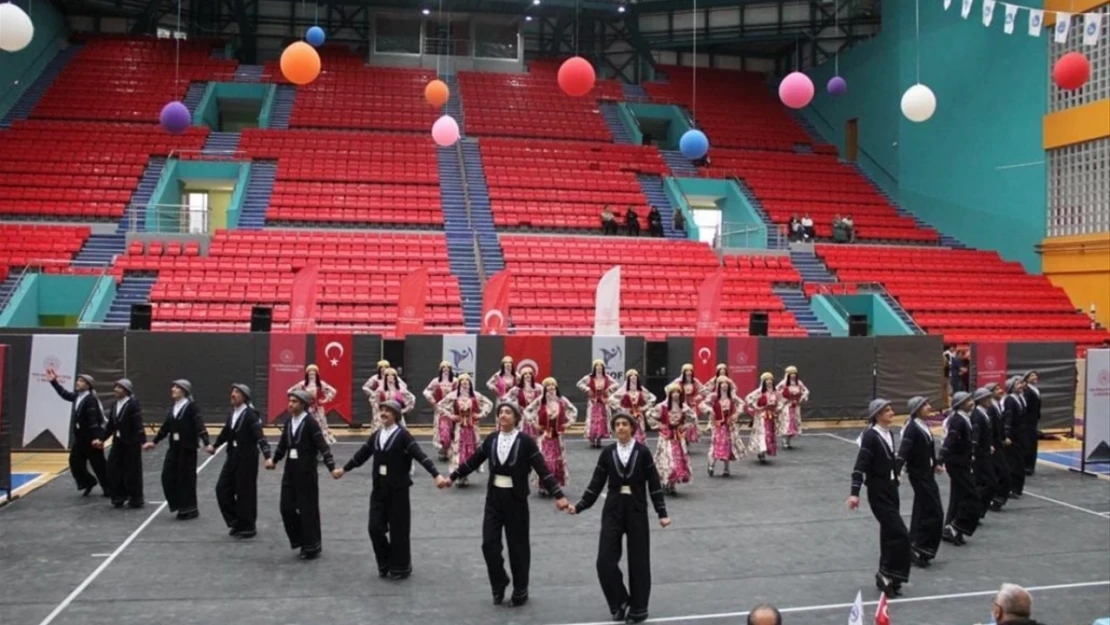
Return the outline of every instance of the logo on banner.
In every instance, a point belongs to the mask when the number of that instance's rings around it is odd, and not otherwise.
[[[453,369],[457,372],[467,370],[462,366],[469,361],[474,361],[474,351],[468,347],[464,349],[450,349],[449,352],[453,366]]]
[[[996,365],[997,364],[994,356],[986,356],[984,364],[986,370],[991,372],[995,371]]]
[[[623,362],[623,352],[620,346],[615,346],[611,349],[599,348],[606,370],[609,370],[613,368],[613,361],[618,358]]]
[[[292,350],[288,349],[283,349],[280,353],[279,357],[282,363],[287,364],[291,363],[294,359],[294,354]]]
[[[1100,388],[1094,390],[1105,393],[1110,391],[1110,370],[1102,369],[1097,373],[1097,381]]]
[[[406,306],[403,310],[403,316],[410,319],[414,317],[415,313],[415,308],[412,306]]]
[[[61,362],[58,357],[53,355],[49,355],[43,360],[44,370],[55,369],[61,366]]]
[[[747,364],[748,360],[748,354],[743,351],[736,353],[736,364],[741,366]]]
[[[341,343],[333,341],[327,344],[324,350],[324,354],[325,356],[333,367],[338,365],[341,359],[344,355],[344,350]],[[334,356],[332,354],[332,349],[334,348],[338,350],[338,355]]]

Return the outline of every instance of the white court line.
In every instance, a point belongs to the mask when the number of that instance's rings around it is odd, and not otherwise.
[[[889,604],[915,603],[956,599],[993,596],[999,593],[998,589],[989,590],[887,600]],[[672,617],[650,618],[644,622],[659,623],[702,620],[731,619],[748,616],[751,611],[740,611],[738,612],[677,616]],[[1102,586],[1110,586],[1110,580],[1085,582],[1044,586],[1026,587],[1027,592],[1041,592]],[[847,610],[853,607],[854,603],[839,603],[785,608],[779,608],[779,612],[783,614],[826,611],[831,610]],[[559,624],[562,625],[612,625],[612,620],[603,621]],[[877,605],[879,601],[866,601],[863,605],[868,606]]]
[[[89,555],[91,557],[97,558],[102,557],[109,557],[112,555],[109,553],[94,553]]]
[[[152,523],[168,504],[164,502],[130,535],[78,586],[45,618],[41,621],[39,625],[48,625],[56,618],[135,540],[142,531]],[[211,455],[196,469],[198,476],[210,462],[215,459],[226,445],[226,443],[218,448],[215,453]]]
[[[823,432],[813,433],[816,434],[829,437],[836,439],[855,445],[857,445],[856,440],[840,436],[835,434]]]

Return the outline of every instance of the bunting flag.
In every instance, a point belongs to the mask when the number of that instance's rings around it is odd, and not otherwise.
[[[353,336],[349,334],[318,334],[315,341],[316,349],[315,363],[319,367],[319,378],[337,390],[334,400],[324,406],[325,414],[330,415],[334,411],[344,422],[351,423],[353,416],[353,402],[351,394],[353,388],[353,373],[354,351]]]
[[[397,317],[395,325],[395,339],[402,339],[409,334],[422,334],[424,330],[428,291],[428,267],[418,267],[409,273],[402,282],[397,304]]]
[[[1066,43],[1070,29],[1070,26],[1072,15],[1071,13],[1057,12],[1054,41],[1061,44]]]
[[[481,335],[503,335],[507,333],[510,298],[510,273],[507,269],[499,272],[487,281],[483,293],[483,312],[481,326]]]
[[[1043,24],[1043,10],[1034,9],[1030,9],[1029,27],[1028,32],[1031,37],[1040,37]]]
[[[982,17],[983,25],[989,27],[991,24],[993,19],[993,15],[996,4],[996,0],[984,0],[983,4]]]
[[[1097,45],[1101,30],[1100,26],[1101,18],[1100,14],[1091,12],[1085,14],[1084,18],[1083,45],[1092,46]]]
[[[1011,35],[1014,31],[1014,27],[1016,20],[1016,16],[1018,8],[1016,5],[1005,3],[1005,13],[1004,32]]]
[[[1055,20],[1052,29],[1055,43],[1065,44],[1071,32],[1072,18],[1082,14],[1082,32],[1083,44],[1087,46],[1097,45],[1101,32],[1104,14],[1096,10],[1080,13],[1057,11],[1047,11]],[[1045,9],[1006,2],[1002,2],[1005,10],[1005,16],[1003,29],[1006,34],[1013,34],[1020,10],[1024,10],[1029,12],[1028,27],[1028,36],[1040,38],[1045,21]],[[998,0],[982,0],[981,16],[984,27],[991,27]],[[977,0],[961,0],[960,14],[963,19],[968,20]],[[952,0],[943,0],[943,7],[946,12],[952,6]],[[1078,20],[1075,28],[1080,29]]]
[[[886,593],[882,594],[879,602],[877,608],[874,621],[875,625],[891,625],[890,617],[889,619],[887,598]]]
[[[311,333],[315,331],[315,323],[317,292],[317,283],[319,275],[319,267],[315,265],[310,265],[299,270],[294,278],[290,306],[290,332]]]
[[[974,0],[962,0],[961,17],[966,20],[969,16]]]
[[[857,595],[849,615],[848,625],[863,625],[864,621],[864,611],[862,597],[862,592],[858,590]]]
[[[949,10],[950,6],[951,6],[952,0],[944,0],[944,8],[946,11]]]
[[[621,309],[620,311],[621,267],[617,265],[608,270],[599,281],[596,289],[594,333],[595,336],[617,336],[621,335],[620,326]]]

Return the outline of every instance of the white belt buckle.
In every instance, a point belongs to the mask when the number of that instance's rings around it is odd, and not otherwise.
[[[512,488],[513,484],[512,477],[503,475],[494,475],[494,486],[498,488]]]
[[[173,433],[172,438],[172,440],[177,441],[181,440],[180,439],[180,434],[178,433]]]
[[[387,466],[385,465],[380,465],[379,468],[379,475],[384,476],[386,476],[388,471],[387,470]]]
[[[630,486],[625,485],[627,486],[622,486],[620,489],[620,494],[625,495],[631,495],[632,493]]]
[[[294,449],[291,449],[289,453],[289,459],[292,460],[297,460],[298,458],[298,450]]]
[[[232,441],[232,447],[236,447],[238,446],[237,441]]]

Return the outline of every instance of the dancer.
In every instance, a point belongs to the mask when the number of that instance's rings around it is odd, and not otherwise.
[[[171,396],[174,401],[154,440],[143,445],[144,450],[152,449],[165,438],[170,438],[169,448],[165,455],[161,477],[164,494],[170,512],[177,512],[177,520],[190,520],[198,517],[196,485],[197,449],[199,440],[210,454],[214,451],[198,406],[193,402],[191,384],[188,380],[178,379],[171,384]]]
[[[531,366],[525,365],[519,371],[517,386],[512,389],[505,400],[516,403],[524,415],[521,424],[521,431],[536,439],[538,435],[535,423],[526,410],[535,400],[543,395],[544,389],[535,379],[535,371]]]
[[[993,399],[992,391],[984,387],[976,390],[971,398],[975,405],[971,413],[973,428],[973,440],[975,444],[973,451],[973,473],[979,500],[980,519],[984,518],[992,506],[998,487],[998,482],[995,473],[995,448],[993,442],[993,427],[988,411]]]
[[[504,401],[507,395],[517,383],[517,373],[515,367],[513,358],[510,356],[504,356],[499,370],[491,376],[487,382],[487,387],[494,395],[498,401]]]
[[[694,366],[688,363],[683,365],[680,376],[670,383],[674,385],[679,385],[687,405],[690,409],[689,420],[685,429],[685,439],[688,444],[693,444],[699,442],[700,436],[698,421],[699,407],[706,393],[705,387],[694,375]]]
[[[1041,395],[1037,385],[1039,381],[1038,371],[1032,370],[1027,372],[1021,377],[1023,389],[1022,396],[1025,407],[1025,435],[1023,449],[1025,453],[1024,462],[1024,471],[1027,476],[1034,475],[1038,456],[1039,438],[1039,423],[1041,416]]]
[[[991,382],[985,386],[992,394],[991,404],[988,408],[988,412],[992,425],[992,438],[995,451],[993,455],[995,475],[997,482],[997,486],[994,499],[991,503],[991,510],[1000,511],[1007,503],[1011,490],[1010,468],[1008,463],[1005,443],[1006,437],[1006,427],[1004,421],[1004,410],[1003,405],[1004,393],[1001,385]]]
[[[934,474],[943,473],[943,467],[937,463],[933,435],[925,421],[934,411],[926,398],[917,396],[910,399],[907,405],[909,420],[903,428],[897,455],[897,462],[906,469],[914,494],[912,517],[909,532],[911,547],[910,557],[914,564],[926,569],[936,556],[944,524],[944,508]]]
[[[867,498],[872,512],[880,526],[880,552],[879,569],[875,576],[876,585],[888,598],[901,595],[901,585],[909,580],[912,551],[908,532],[899,511],[900,502],[898,489],[897,464],[893,436],[889,429],[895,416],[889,401],[882,399],[870,401],[868,419],[870,426],[860,436],[860,447],[852,474],[851,494],[846,503],[850,510],[858,509],[860,500],[859,495],[862,485],[867,484]]]
[[[796,366],[787,366],[783,378],[776,387],[782,401],[782,414],[779,419],[780,429],[778,434],[784,438],[784,449],[793,449],[791,442],[792,438],[802,433],[802,425],[800,404],[808,402],[809,396],[809,390],[798,377]]]
[[[488,398],[475,392],[470,376],[464,373],[458,377],[455,390],[440,402],[437,408],[449,414],[456,425],[456,435],[449,453],[449,470],[455,471],[475,453],[480,444],[477,422],[491,411],[492,404]],[[459,482],[460,487],[468,487],[468,482],[464,475]]]
[[[625,411],[637,420],[637,427],[634,435],[637,441],[643,443],[645,439],[646,423],[646,414],[650,411],[656,400],[655,396],[648,390],[641,387],[638,372],[634,369],[629,369],[625,376],[625,382],[610,399],[610,408],[615,411]]]
[[[647,446],[634,440],[633,433],[639,422],[627,413],[619,412],[612,417],[611,428],[618,440],[601,451],[591,480],[580,501],[567,509],[569,514],[578,514],[591,508],[608,483],[608,491],[603,508],[596,566],[599,580],[613,620],[639,624],[647,619],[651,586],[650,535],[647,517],[647,500],[649,495],[661,526],[666,529],[671,523],[666,510],[659,474]],[[627,539],[629,582],[626,590],[620,566],[623,539]]]
[[[446,361],[442,361],[439,366],[439,374],[430,381],[423,391],[423,396],[433,408],[433,421],[436,429],[433,435],[433,446],[437,451],[440,460],[446,460],[450,448],[455,435],[454,424],[449,415],[438,409],[439,404],[452,390],[456,379],[454,371],[450,363]]]
[[[735,386],[732,380],[726,376],[716,378],[714,390],[700,406],[701,411],[710,415],[711,444],[708,456],[707,475],[714,476],[717,461],[724,461],[724,470],[722,475],[726,477],[730,475],[729,466],[730,462],[744,457],[747,452],[740,434],[739,421],[742,405],[735,392]]]
[[[395,369],[389,368],[384,373],[381,381],[377,389],[371,397],[370,402],[373,420],[370,426],[371,434],[383,425],[379,415],[379,408],[385,401],[394,401],[402,406],[402,416],[399,422],[400,427],[408,427],[403,415],[408,413],[415,407],[415,397],[407,388],[400,379]]]
[[[317,421],[329,445],[334,444],[337,440],[332,434],[327,424],[327,405],[334,401],[337,393],[336,389],[328,384],[320,378],[318,365],[311,364],[306,367],[303,380],[289,388],[286,393],[291,393],[297,390],[304,390],[313,400],[313,404],[310,408],[310,412]]]
[[[280,511],[284,527],[292,549],[300,549],[300,558],[308,560],[317,559],[322,554],[322,545],[319,503],[319,490],[316,457],[320,455],[329,471],[334,472],[336,467],[330,448],[318,424],[315,419],[305,419],[314,399],[301,389],[288,394],[288,416],[274,455],[263,464],[267,470],[271,470],[288,455],[281,480]]]
[[[590,448],[600,448],[602,440],[609,437],[608,421],[610,416],[609,397],[620,388],[619,383],[607,373],[603,360],[597,359],[592,362],[591,373],[579,380],[576,386],[587,394],[587,403],[586,426],[584,430],[584,437],[590,441]]]
[[[385,372],[392,367],[387,359],[378,360],[376,373],[368,379],[362,388],[368,398],[372,398],[375,391],[377,391],[384,378]],[[399,384],[404,388],[408,388],[402,379]]]
[[[972,463],[975,444],[973,426],[970,415],[972,408],[972,396],[961,390],[952,396],[952,411],[944,421],[945,436],[937,459],[945,467],[951,482],[949,502],[942,539],[955,545],[966,545],[964,537],[973,535],[978,525],[980,517],[978,496],[972,471]]]
[[[752,425],[750,436],[749,452],[756,453],[761,464],[766,464],[768,455],[772,457],[777,456],[777,433],[779,429],[778,420],[780,413],[780,399],[778,394],[775,390],[773,373],[766,372],[761,375],[760,382],[760,387],[750,393],[745,399],[745,404],[752,419]]]
[[[1003,401],[1003,422],[1005,438],[1004,443],[1007,462],[1010,472],[1010,497],[1017,499],[1022,497],[1026,478],[1025,463],[1025,447],[1028,438],[1025,423],[1026,405],[1024,397],[1024,383],[1019,376],[1013,376],[1006,383],[1006,391],[1007,395]]]
[[[108,490],[114,507],[121,508],[125,503],[131,508],[140,508],[145,504],[143,490],[142,447],[147,441],[140,404],[135,398],[131,381],[125,378],[116,381],[113,388],[116,401],[109,415],[101,443],[113,436],[113,441],[107,461]]]
[[[688,483],[691,479],[690,465],[686,445],[686,430],[697,426],[693,418],[694,411],[688,406],[681,385],[673,383],[666,388],[667,396],[665,402],[654,407],[649,418],[657,424],[659,434],[654,459],[661,480],[669,495],[675,495],[678,483]]]
[[[232,537],[246,539],[256,536],[258,459],[259,453],[267,460],[271,458],[271,450],[263,432],[262,420],[251,403],[251,390],[246,384],[232,384],[230,395],[231,411],[215,443],[215,448],[227,443],[226,459],[216,485],[216,496],[220,511]]]
[[[577,409],[571,402],[560,394],[556,378],[549,377],[543,380],[543,396],[534,400],[524,411],[524,421],[531,420],[536,426],[539,436],[537,443],[548,469],[561,487],[565,487],[569,480],[569,473],[565,455],[564,435],[568,426],[576,421]],[[547,493],[536,474],[533,478],[533,483],[541,497],[546,497]]]
[[[442,488],[447,482],[408,431],[399,425],[403,408],[397,401],[387,400],[380,405],[378,413],[382,423],[344,466],[333,470],[332,475],[336,480],[372,459],[372,487],[370,497],[368,531],[374,551],[379,577],[400,580],[408,578],[412,573],[410,544],[411,510],[409,493],[412,483],[410,475],[414,458],[435,479],[437,486]]]
[[[532,438],[518,430],[522,414],[517,404],[504,402],[498,406],[497,415],[498,431],[486,439],[469,458],[462,462],[450,473],[448,484],[462,480],[480,468],[488,459],[490,468],[482,530],[482,549],[495,605],[501,605],[511,580],[513,587],[509,607],[523,606],[528,600],[530,558],[530,514],[527,497],[529,493],[528,478],[530,470],[539,475],[548,492],[556,498],[555,505],[560,511],[570,506],[553,475],[549,472],[541,452]],[[502,531],[508,546],[511,578],[505,573],[502,552]]]
[[[88,496],[92,489],[99,483],[104,497],[110,496],[110,487],[108,482],[106,462],[103,453],[104,421],[102,408],[93,388],[94,379],[86,374],[77,374],[73,392],[64,389],[57,381],[57,374],[53,368],[46,368],[46,377],[57,394],[64,400],[72,404],[70,420],[71,426],[70,437],[72,441],[69,456],[69,468],[79,491],[83,491],[83,496]],[[87,467],[91,467],[94,473],[90,474]]]

